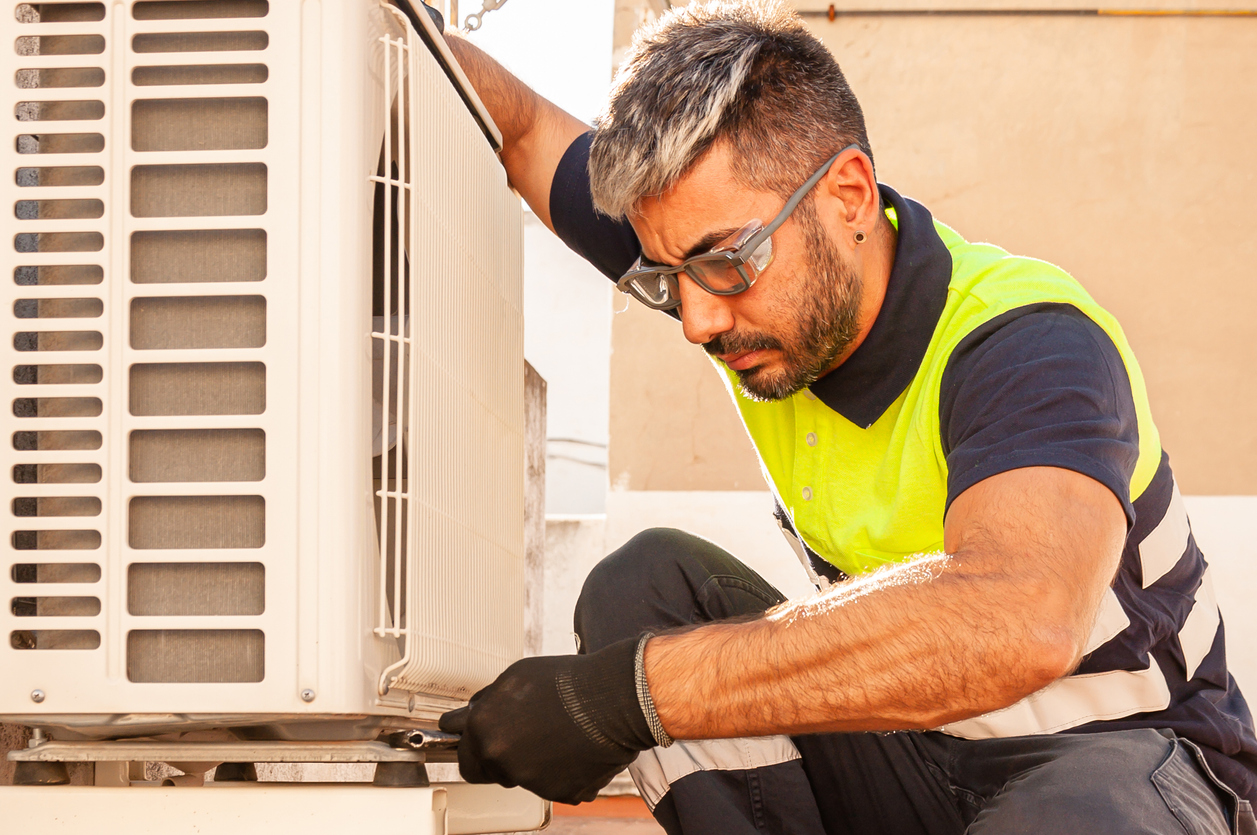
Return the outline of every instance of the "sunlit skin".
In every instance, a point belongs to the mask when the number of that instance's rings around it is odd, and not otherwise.
[[[785,201],[777,194],[752,190],[736,180],[730,166],[730,149],[719,142],[695,164],[689,173],[664,194],[642,199],[630,221],[640,240],[644,256],[653,262],[672,265],[703,252],[756,217],[766,223],[780,211]],[[880,210],[875,178],[868,158],[855,149],[844,152],[812,192],[816,213],[844,261],[859,275],[863,287],[857,339],[826,371],[840,364],[866,337],[882,304],[893,260],[894,233]],[[801,290],[810,275],[810,267],[799,224],[793,215],[773,236],[775,260],[748,291],[730,297],[706,293],[689,276],[679,275],[682,325],[686,339],[695,344],[705,344],[723,333],[747,331],[780,336],[790,333],[791,312],[780,301],[789,289]],[[780,350],[769,349],[718,356],[734,371],[760,368],[769,373],[777,371],[782,359]],[[855,233],[862,230],[868,237],[863,244],[855,244]]]
[[[1069,673],[1078,663],[1106,589],[1115,574],[1127,531],[1119,500],[1102,484],[1070,470],[1042,467],[1013,470],[988,478],[956,497],[944,520],[944,554],[920,555],[806,600],[792,601],[754,622],[708,625],[650,640],[644,661],[650,690],[665,729],[677,739],[721,738],[782,733],[929,728],[1007,706]],[[479,50],[459,38],[446,36],[504,137],[502,159],[511,182],[549,228],[550,184],[563,153],[589,127],[535,94]],[[767,222],[783,206],[783,197],[747,189],[733,181],[725,149],[717,147],[666,193],[643,200],[633,221],[648,259],[672,265],[755,217]],[[864,283],[859,332],[847,355],[865,338],[883,302],[894,250],[892,237],[877,208],[875,185],[867,158],[848,151],[814,191],[818,215],[842,256]],[[685,338],[700,345],[733,328],[777,334],[789,330],[790,312],[779,303],[790,283],[806,281],[808,259],[793,219],[777,231],[775,262],[748,292],[727,298],[708,295],[685,277],[680,280]],[[780,364],[779,351],[722,357],[735,371]],[[870,238],[857,247],[853,234],[862,228]]]

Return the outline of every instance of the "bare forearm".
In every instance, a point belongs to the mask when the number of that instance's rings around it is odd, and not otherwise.
[[[928,556],[810,600],[788,604],[751,623],[712,626],[677,635],[659,636],[647,645],[646,668],[656,706],[668,732],[679,738],[712,738],[786,733],[927,728],[1001,707],[1041,687],[1059,675],[1059,635],[1034,633],[1024,623],[973,605],[975,585],[992,581],[967,579],[956,569],[956,557]]]
[[[512,186],[518,190],[538,217],[552,229],[549,208],[550,185],[562,155],[573,140],[588,130],[587,126],[535,92],[480,49],[455,33],[446,31],[447,42],[503,136],[502,160]]]
[[[1061,536],[1059,519],[1037,518],[1015,500],[1009,508],[1011,533],[992,534],[978,522],[966,525],[967,535],[947,543],[953,554],[925,556],[841,586],[820,597],[785,604],[751,623],[717,624],[650,640],[644,656],[649,687],[665,729],[676,738],[714,738],[782,733],[930,728],[1004,707],[1050,683],[1076,666],[1120,554],[1126,526],[1118,502],[1103,487],[1078,475],[1042,487],[1045,476],[1019,471],[1000,479],[1005,492],[1060,489],[1059,503],[1077,530]],[[993,501],[979,485],[970,499],[953,504],[953,513],[965,513],[963,505]]]

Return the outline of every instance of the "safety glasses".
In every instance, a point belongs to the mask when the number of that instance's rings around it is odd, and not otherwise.
[[[708,293],[725,296],[741,293],[750,288],[759,276],[772,263],[774,252],[771,236],[789,217],[802,200],[823,177],[841,154],[859,146],[852,144],[836,153],[807,179],[787,200],[781,212],[766,226],[758,219],[752,220],[732,235],[716,244],[711,250],[692,257],[675,266],[651,264],[640,257],[634,265],[617,283],[618,290],[632,295],[651,308],[665,310],[677,307],[681,304],[677,275],[683,272]]]

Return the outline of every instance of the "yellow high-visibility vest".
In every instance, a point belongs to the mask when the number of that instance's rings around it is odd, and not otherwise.
[[[952,272],[945,305],[916,376],[892,404],[869,428],[859,427],[805,390],[778,402],[756,402],[741,393],[735,373],[719,363],[766,476],[804,543],[847,575],[858,575],[917,554],[942,551],[948,470],[940,433],[940,384],[952,352],[969,333],[999,315],[1027,305],[1050,303],[1071,304],[1105,331],[1119,351],[1128,374],[1138,422],[1139,457],[1130,482],[1130,501],[1137,499],[1152,480],[1161,458],[1161,442],[1150,412],[1145,384],[1138,364],[1119,324],[1066,272],[1044,261],[1012,255],[994,245],[970,243],[935,219],[934,228],[952,257]],[[893,208],[886,215],[897,225]]]

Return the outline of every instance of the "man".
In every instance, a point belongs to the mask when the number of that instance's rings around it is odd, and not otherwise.
[[[792,602],[714,544],[678,531],[646,531],[601,563],[587,581],[574,616],[582,654],[520,661],[441,724],[461,734],[460,767],[467,780],[518,784],[556,800],[587,801],[625,764],[669,832],[1077,833],[1256,832],[1249,804],[1257,795],[1257,743],[1247,705],[1226,669],[1222,623],[1151,415],[1141,374],[1119,326],[1074,280],[1050,265],[965,241],[916,203],[877,183],[861,110],[830,53],[778,4],[693,5],[671,13],[638,39],[594,132],[534,94],[465,42],[452,44],[506,138],[502,158],[513,183],[544,222],[639,301],[679,317],[687,340],[704,347],[728,384],[778,500],[780,519],[815,572],[819,595]]]

